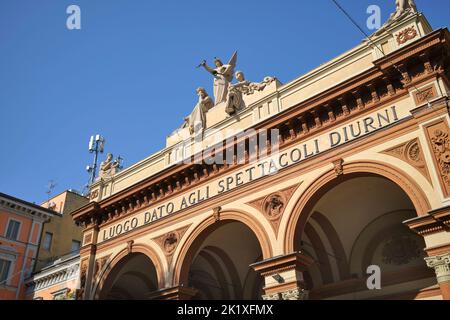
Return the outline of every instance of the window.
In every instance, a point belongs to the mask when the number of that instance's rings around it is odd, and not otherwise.
[[[17,240],[19,234],[20,222],[15,220],[10,220],[8,224],[7,232],[6,234],[6,238],[13,240]]]
[[[8,279],[9,271],[11,265],[11,261],[2,259],[0,259],[0,285],[6,285],[7,279]]]
[[[80,243],[81,245],[80,241],[74,240],[72,240],[71,252],[75,252],[79,250],[80,248]]]
[[[52,237],[53,237],[52,233],[46,232],[44,238],[43,246],[44,250],[50,251],[52,242]]]

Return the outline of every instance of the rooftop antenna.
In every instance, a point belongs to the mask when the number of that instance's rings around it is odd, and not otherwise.
[[[49,209],[53,209],[55,206],[54,202],[50,203],[50,198],[54,188],[55,188],[57,184],[53,181],[55,180],[49,180],[49,182],[47,186],[47,192],[46,190],[47,198],[47,206]]]
[[[104,137],[103,137],[99,134],[90,137],[89,144],[89,152],[94,154],[93,164],[86,167],[87,172],[90,174],[90,178],[88,183],[88,187],[94,183],[96,177],[98,162],[98,154],[104,152],[104,145],[106,141]]]

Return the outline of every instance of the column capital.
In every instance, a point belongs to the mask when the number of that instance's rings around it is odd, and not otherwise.
[[[433,268],[435,271],[438,283],[450,282],[450,253],[446,253],[446,254],[439,255],[425,258],[428,267]]]

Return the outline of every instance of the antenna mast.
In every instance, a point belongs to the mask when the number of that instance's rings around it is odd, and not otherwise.
[[[89,146],[89,152],[94,154],[93,164],[86,167],[87,172],[90,174],[90,178],[88,183],[88,187],[94,183],[96,177],[98,162],[98,157],[99,153],[103,153],[104,149],[104,145],[106,141],[104,137],[103,137],[99,134],[90,137]]]

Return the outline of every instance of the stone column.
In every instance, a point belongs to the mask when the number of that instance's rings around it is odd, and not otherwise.
[[[280,256],[265,260],[252,265],[250,266],[264,278],[265,282],[263,300],[304,300],[308,298],[308,292],[306,289],[304,281],[303,274],[307,267],[313,263],[313,259],[301,252],[295,252],[284,256]]]
[[[442,294],[444,300],[450,300],[450,253],[424,258],[428,267],[433,268],[435,271],[438,283],[440,287]]]

